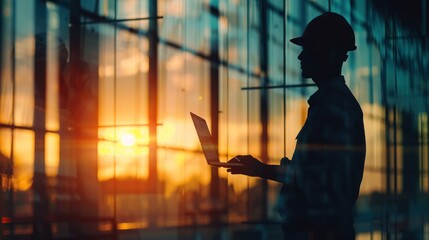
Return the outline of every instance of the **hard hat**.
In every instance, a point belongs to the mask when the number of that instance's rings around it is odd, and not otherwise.
[[[331,12],[327,12],[320,15],[310,21],[306,27],[302,36],[289,40],[293,43],[302,46],[309,46],[319,48],[325,48],[335,46],[347,51],[352,51],[356,50],[355,41],[355,37],[354,32],[351,26],[344,17],[336,13]]]

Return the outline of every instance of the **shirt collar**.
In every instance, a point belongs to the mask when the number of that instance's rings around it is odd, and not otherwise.
[[[325,95],[326,96],[330,92],[335,89],[337,89],[345,84],[345,80],[343,76],[340,76],[319,85],[319,88],[307,101],[310,106],[318,103],[322,101]]]

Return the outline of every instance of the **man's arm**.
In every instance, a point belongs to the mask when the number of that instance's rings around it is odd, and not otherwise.
[[[244,165],[242,166],[230,168],[226,170],[232,174],[240,174],[249,176],[258,177],[284,183],[292,184],[295,177],[295,172],[293,166],[286,163],[290,161],[288,159],[284,158],[281,165],[272,165],[263,163],[257,159],[250,155],[240,155],[235,157],[228,162],[242,163]]]

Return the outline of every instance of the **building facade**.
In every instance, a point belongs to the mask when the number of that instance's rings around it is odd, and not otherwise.
[[[429,239],[429,154],[428,39],[427,0],[404,3],[400,1],[276,0],[3,0],[0,4],[0,145],[1,167],[0,238],[13,239],[17,236],[39,239],[83,238],[98,235],[122,239],[249,239],[248,234],[257,239],[270,239],[281,236],[280,218],[276,210],[279,184],[260,179],[228,175],[224,168],[211,168],[206,164],[189,113],[193,112],[207,119],[222,162],[238,154],[251,154],[269,164],[278,164],[283,156],[291,158],[295,145],[295,137],[306,119],[308,105],[306,101],[317,88],[310,80],[301,78],[298,56],[301,48],[290,43],[289,39],[301,35],[307,22],[323,12],[332,11],[342,14],[355,29],[357,51],[350,53],[343,70],[346,82],[362,106],[366,131],[367,155],[360,195],[355,208],[357,239]]]

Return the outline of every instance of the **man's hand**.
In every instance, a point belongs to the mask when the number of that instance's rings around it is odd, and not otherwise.
[[[250,176],[262,177],[264,172],[267,165],[261,162],[252,156],[250,155],[238,155],[227,162],[236,163],[240,163],[244,165],[242,166],[235,166],[228,169],[226,170],[232,174],[241,174],[245,175]]]

